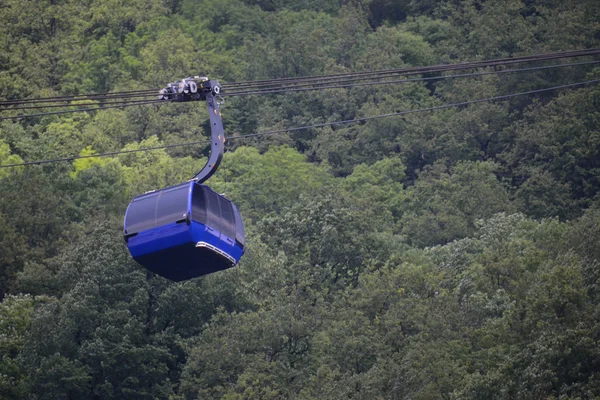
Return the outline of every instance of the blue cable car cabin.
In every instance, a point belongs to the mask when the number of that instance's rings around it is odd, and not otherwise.
[[[145,268],[173,281],[182,281],[233,267],[238,263],[244,252],[245,242],[244,226],[238,210],[232,202],[216,193],[203,183],[215,173],[223,157],[225,138],[218,99],[222,86],[215,80],[210,80],[206,77],[194,76],[170,84],[159,92],[159,99],[170,101],[190,101],[205,100],[207,104],[211,133],[211,153],[204,167],[191,181],[144,194],[134,198],[128,206],[124,220],[124,236],[129,250],[133,258]]]
[[[129,250],[133,258],[145,268],[173,281],[181,281],[208,274],[236,266],[244,252],[245,240],[244,226],[238,210],[234,204],[205,185],[191,181],[182,184],[147,193],[134,198],[128,206],[124,221],[124,235]]]

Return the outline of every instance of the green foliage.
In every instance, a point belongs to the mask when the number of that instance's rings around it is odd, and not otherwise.
[[[173,159],[163,150],[149,152],[138,152],[122,154],[117,159],[121,166],[123,179],[130,194],[140,193],[165,187],[193,177],[199,168],[194,164],[201,165],[199,162],[193,163],[191,158],[179,158]],[[127,145],[122,149],[125,151],[149,147],[155,147],[161,145],[157,137],[152,137],[142,141],[138,144],[134,143]]]
[[[0,254],[0,294],[2,298],[10,286],[12,286],[15,275],[19,270],[23,268],[25,251],[25,239],[15,231],[15,229],[8,222],[0,212],[0,244],[2,251]]]
[[[114,34],[122,40],[128,32],[134,31],[138,25],[165,14],[168,12],[163,2],[159,0],[135,0],[131,2],[123,3],[113,0],[100,0],[89,4],[88,12],[91,17],[87,22],[86,30],[98,36],[108,34]]]
[[[27,394],[27,376],[19,364],[17,358],[23,346],[25,338],[26,331],[30,323],[31,313],[33,312],[34,300],[31,296],[23,295],[16,296],[7,296],[0,304],[0,394],[4,398],[24,398]]]
[[[256,149],[249,147],[241,147],[233,153],[228,153],[224,159],[222,170],[219,175],[223,183],[217,182],[215,186],[218,190],[223,190],[231,198],[236,200],[242,210],[247,211],[246,215],[252,218],[256,212],[263,215],[272,212],[280,212],[291,205],[303,194],[310,195],[319,192],[326,192],[332,179],[325,167],[308,164],[305,156],[290,148],[286,147],[273,148],[261,155]]]
[[[395,27],[382,26],[374,33],[365,37],[361,47],[357,52],[358,59],[355,63],[355,69],[362,70],[376,70],[394,68],[401,68],[407,66],[429,65],[433,63],[433,56],[431,47],[424,41],[422,37],[410,32],[403,30],[399,27]]]
[[[512,206],[509,201],[508,195],[494,174],[495,165],[489,162],[465,162],[459,164],[448,172],[444,171],[444,166],[440,163],[427,170],[419,179],[414,187],[408,192],[406,210],[401,220],[402,231],[412,243],[418,246],[428,246],[447,243],[453,240],[472,235],[475,228],[475,222],[479,219],[491,217],[495,213],[512,210]]]
[[[2,249],[0,256],[2,269],[0,273],[1,279],[0,294],[5,294],[8,286],[13,286],[15,274],[21,270],[26,263],[38,264],[58,254],[60,250],[68,241],[72,226],[81,220],[81,216],[74,208],[70,197],[64,195],[73,182],[64,169],[46,175],[40,167],[31,167],[18,174],[11,174],[0,181],[0,190],[2,197],[0,204],[0,225]],[[49,185],[48,181],[52,181],[55,185]]]
[[[515,169],[514,177],[523,183],[516,195],[525,202],[526,210],[534,215],[544,217],[554,215],[568,218],[576,215],[575,205],[577,201],[584,203],[597,196],[600,168],[597,164],[600,157],[599,148],[600,130],[598,109],[594,106],[600,103],[599,91],[595,88],[579,90],[559,97],[546,105],[532,107],[526,115],[524,120],[519,122],[515,145],[505,156],[510,166]],[[558,194],[555,185],[564,190]]]
[[[272,247],[284,251],[289,258],[289,263],[299,270],[308,268],[320,276],[319,285],[332,289],[341,284],[345,285],[355,283],[364,270],[374,266],[383,264],[391,254],[398,250],[399,240],[386,229],[386,215],[379,215],[376,207],[363,209],[346,203],[343,198],[337,198],[333,196],[326,197],[309,199],[301,197],[296,205],[287,212],[262,220],[263,241]]]
[[[89,157],[97,154],[90,145],[81,151],[79,155],[83,157],[87,157],[88,158],[82,158],[78,159],[73,162],[73,166],[75,167],[75,171],[71,172],[71,176],[75,178],[80,172],[90,168],[94,165],[101,165],[106,163],[106,161],[100,158],[93,157]]]
[[[24,162],[19,156],[15,154],[11,154],[10,150],[9,145],[0,140],[0,165],[13,164],[18,164]],[[0,170],[0,180],[12,172],[8,170]]]
[[[204,104],[166,104],[35,118],[0,123],[0,164],[118,151],[134,151],[111,158],[90,158],[0,171],[0,398],[57,399],[411,399],[600,398],[600,328],[599,89],[595,86],[547,93],[491,103],[245,139],[233,138],[260,132],[369,117],[595,79],[597,66],[581,66],[521,73],[231,98],[221,107],[229,146],[220,168],[208,184],[240,207],[247,228],[247,251],[237,268],[175,284],[146,271],[132,261],[121,236],[123,214],[132,196],[188,180],[200,170],[209,152],[206,146],[185,146],[148,152],[135,150],[202,140],[208,136],[209,124]],[[442,1],[137,0],[133,1],[5,0],[0,7],[0,96],[1,100],[155,88],[189,75],[207,75],[225,82],[368,71],[599,47],[599,1],[526,0]]]
[[[386,210],[392,213],[395,218],[399,218],[404,209],[402,204],[405,199],[405,194],[403,186],[403,182],[406,177],[405,172],[405,166],[399,158],[387,158],[376,162],[370,166],[363,164],[356,166],[351,174],[344,179],[343,187],[351,193],[358,199],[362,200],[366,203],[371,203],[370,206],[382,210]]]
[[[81,150],[81,143],[83,142],[82,127],[88,118],[77,115],[75,117],[49,123],[40,135],[40,140],[44,143],[45,147],[49,153],[58,156],[66,156],[76,154]]]
[[[280,0],[246,0],[245,3],[249,5],[257,5],[266,11],[272,11],[284,9],[292,9],[296,11],[303,10],[316,10],[328,12],[336,11],[338,7],[338,2],[330,0],[326,1],[304,0],[300,1]]]
[[[139,397],[150,394],[160,397],[169,393],[167,364],[174,358],[165,347],[161,345],[156,333],[145,323],[152,324],[152,317],[147,313],[153,310],[149,284],[142,273],[135,267],[122,250],[123,244],[107,230],[102,230],[92,235],[84,245],[75,249],[70,261],[62,266],[59,274],[66,291],[62,298],[44,308],[33,320],[29,340],[23,352],[23,359],[33,378],[32,391],[42,397],[51,396],[62,398],[70,392],[72,396],[83,397],[95,395],[105,398],[117,398],[125,396]],[[146,372],[142,375],[132,372],[142,367]],[[52,383],[53,389],[46,389],[46,382]],[[97,243],[103,244],[99,250]]]

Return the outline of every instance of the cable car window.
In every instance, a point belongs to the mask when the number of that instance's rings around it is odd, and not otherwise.
[[[236,235],[235,236],[236,241],[240,243],[243,247],[245,244],[245,232],[244,227],[239,211],[236,206],[232,203],[231,204],[234,212],[235,220]]]
[[[133,201],[130,205],[127,211],[125,225],[128,235],[157,227],[155,218],[156,214],[156,204],[158,197],[158,193],[155,194],[149,195]]]
[[[222,227],[221,232],[230,238],[235,238],[235,221],[232,207],[231,202],[224,198],[219,195],[219,201],[221,205]]]
[[[205,191],[203,187],[199,184],[195,184],[193,188],[192,203],[192,219],[195,221],[206,225],[207,221],[206,202],[204,193]]]
[[[207,214],[207,225],[217,230],[217,231],[221,231],[222,227],[221,220],[221,213],[218,195],[211,190],[207,189],[205,192],[207,203],[207,208],[206,206]]]
[[[162,191],[158,199],[158,206],[156,212],[156,222],[157,226],[161,226],[167,224],[175,222],[184,218],[188,208],[189,183],[184,185],[166,189]]]

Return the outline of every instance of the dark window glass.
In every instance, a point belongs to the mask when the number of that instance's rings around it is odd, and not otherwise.
[[[158,205],[156,213],[156,223],[158,227],[184,219],[188,209],[189,184],[166,189],[161,192],[158,201]]]
[[[235,221],[233,213],[233,209],[230,201],[220,196],[219,195],[219,200],[221,205],[222,227],[221,232],[233,240],[235,237]]]
[[[220,232],[222,228],[221,227],[221,213],[218,195],[211,190],[206,188],[205,192],[207,203],[207,225],[215,229]]]
[[[206,204],[203,185],[195,184],[194,189],[192,200],[192,218],[193,220],[203,224],[207,224]]]
[[[157,227],[155,218],[156,212],[156,205],[159,193],[154,193],[134,200],[129,206],[127,211],[125,225],[128,235]]]
[[[231,204],[234,212],[235,220],[235,225],[236,233],[235,238],[243,247],[245,244],[245,231],[242,219],[238,209],[237,208],[232,202]]]

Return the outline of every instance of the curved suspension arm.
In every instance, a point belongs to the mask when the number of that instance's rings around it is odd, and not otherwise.
[[[217,98],[221,90],[221,86],[217,80],[210,80],[206,77],[194,76],[169,84],[167,88],[159,90],[159,99],[182,102],[204,100],[206,100],[209,114],[211,134],[211,149],[209,158],[207,162],[200,172],[198,172],[192,180],[202,183],[211,177],[216,171],[219,166],[223,156],[225,139],[224,134],[224,130]]]
[[[215,173],[221,162],[223,156],[225,139],[224,134],[224,130],[220,111],[213,87],[211,91],[206,93],[206,98],[210,121],[211,135],[211,151],[208,161],[202,169],[193,179],[199,181],[197,182],[202,183],[208,179]],[[220,89],[216,91],[218,93]]]

